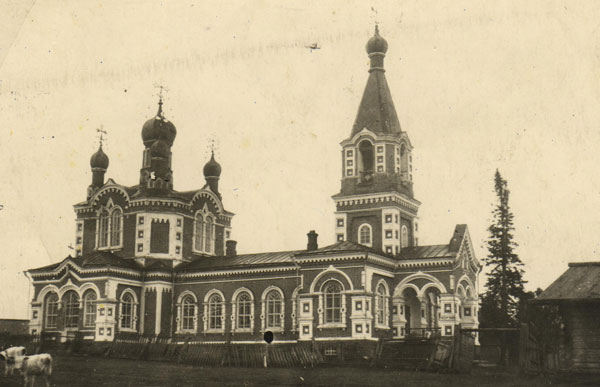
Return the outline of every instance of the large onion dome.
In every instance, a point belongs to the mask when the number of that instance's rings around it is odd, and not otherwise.
[[[142,131],[142,138],[145,146],[150,146],[155,140],[164,140],[169,147],[172,147],[176,134],[176,130],[175,125],[164,117],[162,110],[162,99],[159,103],[159,108],[156,116],[146,121],[143,126]]]
[[[109,159],[107,155],[103,152],[102,147],[103,146],[100,146],[97,152],[96,152],[91,156],[90,163],[91,168],[93,169],[97,168],[106,170],[108,167],[109,163]]]
[[[219,163],[215,160],[214,156],[214,152],[212,152],[211,157],[211,158],[205,165],[203,170],[205,178],[206,177],[220,177],[221,171],[221,167]]]

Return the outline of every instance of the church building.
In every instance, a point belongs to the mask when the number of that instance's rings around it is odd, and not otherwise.
[[[478,275],[482,267],[474,253],[467,226],[461,224],[450,230],[446,244],[419,246],[418,200],[414,197],[411,141],[400,125],[385,76],[384,59],[389,45],[377,30],[366,46],[370,64],[368,79],[353,127],[341,144],[342,181],[339,193],[333,195],[335,241],[320,244],[316,231],[307,233],[307,247],[293,246],[290,251],[238,254],[232,235],[233,213],[226,210],[218,187],[222,169],[213,155],[204,167],[205,185],[200,189],[183,192],[175,190],[170,151],[177,134],[175,125],[164,116],[160,99],[157,114],[142,125],[143,154],[139,182],[125,186],[105,176],[110,160],[101,147],[91,157],[92,180],[85,199],[75,205],[75,256],[27,272],[33,287],[29,328],[31,334],[53,334],[64,340],[77,334],[90,341],[111,341],[121,333],[159,335],[202,342],[262,343],[264,332],[271,331],[275,342],[400,339],[412,336],[453,335],[456,324],[469,328],[478,327]]]

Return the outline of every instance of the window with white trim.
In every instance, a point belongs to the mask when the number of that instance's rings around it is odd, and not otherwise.
[[[95,291],[91,290],[86,291],[83,298],[84,300],[84,324],[83,322],[84,327],[94,327],[96,318],[96,306],[97,296]]]
[[[203,244],[204,236],[204,220],[202,215],[203,214],[197,213],[195,218],[194,241],[194,249],[198,251],[202,251],[204,243]]]
[[[99,216],[98,220],[99,224],[98,229],[98,248],[104,248],[108,246],[109,232],[109,214],[107,210],[102,210]]]
[[[58,295],[53,292],[47,295],[46,298],[45,324],[45,328],[52,329],[57,328],[58,312]]]
[[[372,245],[372,230],[370,225],[368,224],[364,224],[359,227],[358,235],[359,233],[359,243],[363,245],[370,246]]]
[[[99,212],[97,220],[97,240],[96,245],[98,249],[113,248],[117,248],[122,246],[122,235],[123,229],[122,224],[123,212],[119,206],[112,207],[111,201],[109,201],[109,209],[103,207]]]
[[[271,290],[267,295],[266,300],[266,329],[275,329],[281,327],[282,319],[282,306],[283,300],[279,291],[275,290]]]
[[[252,309],[252,298],[248,292],[241,292],[237,297],[236,307],[237,319],[236,317],[237,327],[235,328],[243,330],[246,329],[251,329]]]
[[[122,226],[122,212],[120,208],[114,208],[111,214],[110,235],[110,243],[111,247],[118,246],[121,244]]]
[[[124,329],[135,330],[136,310],[136,304],[135,300],[133,296],[130,292],[124,292],[121,297],[120,308],[120,318],[119,316],[120,324],[120,328]]]
[[[376,297],[376,324],[386,326],[388,325],[387,320],[387,316],[388,300],[387,291],[384,285],[380,283],[377,288]]]
[[[191,295],[186,295],[183,299],[181,305],[181,330],[195,330],[194,320],[196,313],[196,303],[194,299]]]
[[[79,295],[75,291],[71,290],[63,296],[65,308],[65,328],[77,328],[79,321]]]
[[[193,247],[195,252],[202,253],[206,253],[210,254],[214,253],[215,239],[215,220],[206,209],[198,212],[195,217],[194,226],[194,242]]]
[[[207,218],[206,216],[205,238],[205,251],[210,253],[213,252],[214,232],[214,224],[212,216],[208,216]]]
[[[324,308],[325,318],[324,320],[325,324],[338,323],[342,323],[342,293],[342,289],[340,284],[336,281],[328,281],[324,286]]]
[[[221,330],[223,327],[223,301],[222,297],[218,294],[213,294],[210,298],[208,304],[208,330]]]
[[[406,226],[404,224],[401,229],[401,246],[403,247],[407,247],[409,246],[408,235],[408,230]]]

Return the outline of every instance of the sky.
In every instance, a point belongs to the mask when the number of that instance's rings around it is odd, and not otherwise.
[[[419,244],[449,243],[455,224],[467,222],[478,259],[486,257],[485,243],[494,200],[493,177],[497,168],[508,182],[511,207],[515,216],[515,237],[529,290],[546,287],[566,269],[568,262],[599,260],[600,174],[595,173],[600,162],[600,82],[600,10],[593,1],[298,1],[133,1],[8,0],[0,5],[0,136],[0,227],[3,254],[0,258],[0,283],[3,290],[0,318],[26,318],[30,290],[23,271],[64,260],[75,237],[73,204],[83,201],[92,178],[88,160],[99,144],[96,129],[102,126],[108,133],[104,148],[111,161],[106,176],[124,185],[136,185],[142,160],[141,127],[157,111],[158,85],[164,85],[165,114],[177,127],[178,134],[172,149],[175,189],[193,190],[204,186],[202,168],[209,158],[211,140],[215,142],[217,159],[223,168],[220,187],[226,209],[235,213],[232,232],[240,253],[299,249],[306,247],[308,230],[317,230],[320,246],[334,243],[334,204],[331,196],[339,191],[341,176],[340,142],[349,136],[368,75],[368,58],[364,49],[377,21],[389,47],[384,66],[401,125],[413,142],[414,194],[420,202]],[[306,47],[318,42],[318,51]]]

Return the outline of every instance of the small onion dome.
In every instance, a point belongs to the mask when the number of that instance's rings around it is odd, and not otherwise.
[[[167,158],[169,155],[170,149],[166,142],[162,140],[156,140],[152,145],[150,148],[152,158],[153,157],[158,157]]]
[[[159,101],[159,109],[156,116],[146,121],[143,126],[142,131],[142,138],[145,146],[149,145],[156,140],[164,140],[170,148],[173,144],[176,134],[176,129],[174,124],[165,118],[162,112],[162,101]]]
[[[386,40],[379,35],[379,30],[376,24],[375,31],[375,35],[370,38],[366,46],[366,50],[368,54],[377,53],[386,53],[388,48],[388,44]]]
[[[214,152],[212,152],[211,159],[205,165],[203,170],[205,178],[206,177],[219,177],[221,173],[221,167],[219,163],[215,160],[214,156]]]
[[[109,164],[109,160],[108,156],[104,153],[101,146],[100,146],[97,152],[94,153],[91,157],[90,161],[90,165],[92,169],[96,168],[103,169],[107,169]]]

